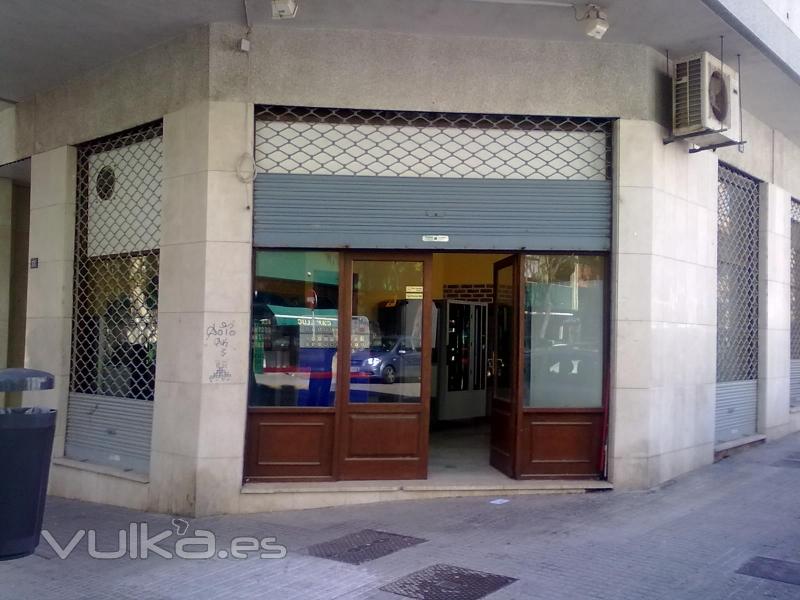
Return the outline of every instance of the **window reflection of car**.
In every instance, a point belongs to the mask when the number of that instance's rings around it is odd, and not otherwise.
[[[407,336],[384,336],[377,340],[367,349],[354,352],[351,357],[351,378],[381,379],[384,383],[391,384],[401,379],[419,379],[421,375],[421,347],[420,343]]]

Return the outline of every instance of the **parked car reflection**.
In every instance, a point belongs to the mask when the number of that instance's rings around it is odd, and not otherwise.
[[[354,352],[351,357],[351,379],[379,379],[388,384],[393,384],[400,380],[419,380],[421,376],[421,343],[408,336],[383,336],[375,342],[367,349]]]

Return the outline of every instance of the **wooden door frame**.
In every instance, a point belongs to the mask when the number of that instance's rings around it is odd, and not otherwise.
[[[347,419],[351,411],[350,394],[350,363],[352,351],[351,329],[353,312],[353,261],[400,262],[419,262],[423,263],[422,334],[421,377],[420,399],[419,403],[395,403],[384,405],[377,403],[357,404],[359,412],[377,414],[392,412],[399,413],[420,413],[418,446],[421,450],[415,479],[426,479],[428,470],[430,408],[432,360],[432,315],[432,252],[408,251],[343,251],[339,252],[341,257],[339,340],[340,346],[337,358],[337,398],[334,437],[333,478],[341,481],[346,460],[348,424]]]

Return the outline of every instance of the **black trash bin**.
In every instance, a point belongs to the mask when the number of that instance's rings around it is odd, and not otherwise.
[[[22,408],[0,409],[0,561],[23,557],[32,554],[38,545],[42,526],[56,418],[56,411],[52,409],[30,407]]]
[[[21,408],[0,408],[0,561],[23,557],[33,553],[40,539],[56,420],[56,411],[48,408],[25,407]],[[17,369],[0,371],[0,391],[46,389],[53,388],[53,376],[39,371]],[[23,380],[16,379],[16,385],[9,384],[9,371],[16,371],[15,377],[24,376]]]

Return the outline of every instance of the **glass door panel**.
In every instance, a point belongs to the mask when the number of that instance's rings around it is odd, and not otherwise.
[[[524,258],[524,300],[525,304],[523,397],[525,406],[535,408],[600,408],[603,402],[604,336],[604,286],[605,258],[600,256],[558,255],[533,255]]]
[[[350,402],[369,403],[419,403],[421,398],[423,310],[423,263],[416,261],[396,261],[354,260],[352,273],[353,295],[350,367]]]
[[[514,268],[513,264],[498,269],[495,276],[494,329],[494,345],[492,359],[493,389],[495,397],[509,401],[512,397],[512,364],[514,352],[513,335],[513,326],[515,318],[514,303]]]
[[[519,477],[599,477],[603,471],[603,443],[605,416],[605,349],[606,257],[599,255],[548,255],[525,255],[522,260],[521,283],[523,287],[522,352],[522,373],[520,389],[522,407],[519,442],[517,450],[517,472]]]

